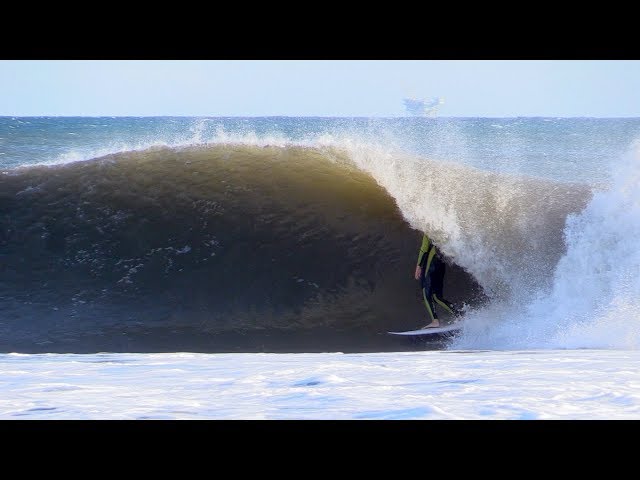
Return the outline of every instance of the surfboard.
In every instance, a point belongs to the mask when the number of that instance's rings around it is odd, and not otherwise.
[[[408,331],[396,332],[390,331],[389,334],[398,335],[414,336],[421,335],[427,335],[440,334],[458,331],[462,328],[462,322],[457,322],[455,323],[434,328],[422,329]]]

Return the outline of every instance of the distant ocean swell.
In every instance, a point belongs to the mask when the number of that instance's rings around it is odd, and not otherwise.
[[[352,146],[250,145],[242,142],[192,146],[164,147],[118,153],[75,163],[7,169],[0,174],[0,258],[4,269],[0,281],[0,351],[219,351],[260,350],[264,351],[398,349],[398,343],[384,335],[385,330],[419,327],[426,317],[416,282],[412,277],[422,230],[427,231],[441,246],[449,265],[444,294],[471,312],[491,302],[530,302],[541,287],[551,287],[557,263],[565,253],[564,229],[567,216],[581,212],[594,194],[587,185],[492,173],[465,166]]]

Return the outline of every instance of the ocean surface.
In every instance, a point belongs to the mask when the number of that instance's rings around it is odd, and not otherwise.
[[[248,353],[211,354],[193,353],[137,353],[0,355],[0,419],[9,420],[410,420],[619,420],[640,418],[640,379],[638,373],[639,351],[581,350],[525,351],[453,350],[351,354],[331,353],[300,353],[296,354]],[[560,432],[565,440],[570,426],[564,424]],[[314,437],[313,424],[304,434]]]
[[[0,417],[65,418],[464,418],[639,417],[640,378],[635,366],[640,332],[640,118],[376,118],[0,117],[0,413]],[[445,297],[463,309],[464,328],[457,336],[408,340],[385,332],[416,329],[426,322],[426,314],[413,273],[423,230],[431,236],[446,257]],[[182,378],[190,365],[185,381],[225,392],[223,413],[214,413],[188,388],[182,401],[194,401],[201,407],[137,406],[136,399],[95,406],[78,403],[97,377],[122,400],[123,393]],[[575,391],[593,400],[553,412],[536,403],[538,389],[514,408],[467,409],[467,401],[496,400],[481,384],[517,389],[546,377],[551,388],[596,365]],[[269,395],[273,387],[292,400],[285,410],[232,406],[247,393],[235,383],[254,385],[248,395]],[[351,381],[386,391],[370,406],[337,399]],[[458,408],[439,410],[438,401],[420,402],[426,394],[453,396]],[[402,408],[392,406],[400,384],[409,389]],[[322,406],[303,406],[323,388]],[[402,368],[421,367],[398,378],[390,363]],[[622,382],[605,394],[612,377]],[[471,373],[482,364],[481,380]],[[456,376],[474,379],[457,384]],[[323,371],[324,362],[339,367]]]

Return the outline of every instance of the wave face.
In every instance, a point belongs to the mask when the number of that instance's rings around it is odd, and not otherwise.
[[[307,347],[316,334],[326,339],[317,348],[344,343],[349,336],[380,337],[380,333],[404,324],[408,329],[425,317],[412,273],[421,236],[406,223],[393,198],[369,175],[351,166],[337,151],[330,158],[316,149],[232,145],[173,149],[167,148],[111,155],[93,161],[20,169],[0,176],[3,258],[6,268],[1,287],[4,308],[0,347],[5,351],[158,350],[162,348],[213,351],[263,347],[275,349],[288,338],[305,336]],[[477,284],[459,268],[452,267],[449,279],[457,284],[451,295],[454,301],[473,296]]]
[[[424,348],[636,348],[640,341],[640,319],[637,244],[638,232],[638,153],[622,154],[640,130],[640,120],[494,119],[431,120],[209,119],[0,119],[0,335],[0,352],[194,351],[376,351]],[[417,283],[412,277],[423,230],[433,238],[447,258],[444,296],[464,309],[465,330],[452,342],[409,343],[384,332],[417,328],[427,319]]]

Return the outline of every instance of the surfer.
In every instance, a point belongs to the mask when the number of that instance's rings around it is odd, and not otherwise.
[[[425,232],[422,242],[419,253],[417,266],[415,272],[415,279],[421,281],[421,286],[423,297],[431,322],[422,328],[438,328],[440,324],[436,310],[436,306],[440,307],[454,315],[458,314],[456,308],[448,301],[444,299],[442,294],[445,271],[445,264],[437,248]]]

